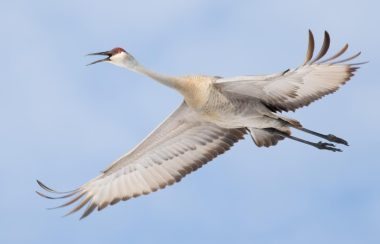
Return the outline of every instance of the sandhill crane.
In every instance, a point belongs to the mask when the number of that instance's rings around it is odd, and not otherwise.
[[[200,75],[179,77],[173,77],[160,74],[141,66],[132,55],[121,48],[115,48],[110,51],[94,53],[88,55],[103,55],[107,57],[91,63],[107,62],[140,73],[176,90],[184,97],[184,101],[161,125],[131,151],[114,162],[97,177],[70,192],[58,192],[37,181],[45,191],[60,195],[53,197],[37,192],[41,196],[51,199],[70,198],[72,199],[58,207],[63,207],[79,202],[67,215],[75,212],[87,205],[81,218],[88,216],[95,209],[101,210],[120,201],[151,193],[181,180],[184,176],[197,169],[230,148],[246,134],[250,135],[257,146],[269,147],[286,138],[301,142],[317,148],[336,152],[341,150],[335,147],[334,143],[349,145],[346,141],[331,134],[323,134],[304,128],[300,122],[276,113],[283,111],[293,111],[336,91],[339,87],[347,82],[362,63],[346,63],[359,56],[361,52],[342,60],[337,60],[348,48],[347,44],[336,54],[324,60],[319,61],[328,52],[330,41],[329,33],[325,32],[322,46],[318,54],[313,59],[314,45],[314,35],[309,30],[309,42],[305,62],[299,67],[271,75],[257,76],[242,76],[227,78]],[[330,142],[312,142],[291,135],[291,129],[296,129],[324,139]]]

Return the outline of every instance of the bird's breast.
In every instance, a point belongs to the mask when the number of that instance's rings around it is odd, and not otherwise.
[[[185,79],[182,86],[180,90],[183,95],[186,102],[188,106],[198,111],[208,102],[213,90],[212,84],[210,80],[206,77],[199,76],[195,76],[193,77],[189,77]]]

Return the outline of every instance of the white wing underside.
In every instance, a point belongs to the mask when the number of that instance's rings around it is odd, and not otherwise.
[[[223,153],[231,147],[234,143],[243,138],[246,129],[225,129],[210,123],[199,120],[197,114],[193,111],[183,102],[176,111],[171,114],[163,123],[134,149],[130,152],[116,161],[110,166],[99,176],[71,192],[66,192],[67,194],[58,198],[73,197],[70,201],[58,207],[67,206],[76,202],[80,202],[68,215],[75,212],[88,205],[81,218],[88,216],[95,209],[100,210],[111,204],[156,191],[181,180],[184,176],[200,167],[218,155]],[[40,185],[46,190],[53,193],[59,193],[51,189],[39,182]],[[53,198],[40,193],[39,194],[48,198]]]
[[[257,98],[259,99],[274,111],[293,111],[298,108],[309,105],[312,102],[328,94],[335,92],[339,87],[347,82],[361,63],[353,64],[345,63],[360,55],[360,52],[348,58],[342,60],[336,61],[348,48],[347,44],[337,53],[331,57],[321,61],[318,61],[327,53],[330,42],[329,34],[325,31],[325,38],[321,50],[313,60],[314,44],[314,37],[309,30],[309,45],[305,61],[303,65],[295,69],[285,71],[277,74],[258,76],[241,76],[229,78],[223,78],[216,80],[215,85],[222,91]]]

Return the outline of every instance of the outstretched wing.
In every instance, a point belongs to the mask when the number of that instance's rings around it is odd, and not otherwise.
[[[79,204],[67,214],[73,213],[88,205],[81,218],[88,216],[95,208],[102,209],[110,204],[114,204],[122,200],[127,200],[131,198],[150,193],[179,181],[187,174],[197,169],[218,155],[223,153],[231,147],[234,143],[243,138],[246,129],[225,129],[198,119],[197,114],[183,102],[166,120],[133,150],[110,165],[102,174],[88,182],[72,192],[66,192],[66,195],[55,197],[62,198],[72,197],[72,199],[58,207],[64,207],[79,201]],[[41,187],[45,190],[52,193],[59,193],[47,187],[38,181]],[[37,193],[48,198],[53,198],[39,192]]]
[[[360,52],[352,56],[342,60],[335,60],[339,57],[348,49],[347,43],[339,52],[327,59],[319,61],[328,51],[330,43],[329,33],[325,31],[324,40],[321,49],[315,58],[313,58],[314,48],[314,38],[312,33],[309,29],[309,42],[308,49],[304,63],[298,68],[271,75],[257,76],[243,76],[228,78],[222,78],[215,81],[215,86],[222,91],[258,98],[270,108],[274,111],[293,111],[301,107],[309,105],[312,102],[338,90],[340,86],[346,83],[353,75],[354,71],[356,71],[361,63],[352,64],[346,63],[359,56]]]

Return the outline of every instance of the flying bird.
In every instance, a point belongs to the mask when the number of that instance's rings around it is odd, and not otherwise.
[[[88,54],[106,57],[88,64],[107,62],[147,76],[177,91],[183,96],[184,100],[174,112],[136,147],[115,161],[98,176],[72,191],[66,192],[58,192],[37,181],[45,192],[58,195],[53,197],[44,193],[36,192],[41,196],[51,199],[71,198],[59,207],[64,207],[78,203],[67,215],[86,207],[81,217],[86,217],[96,209],[101,210],[110,205],[156,191],[181,180],[182,178],[231,148],[238,141],[248,133],[258,147],[268,147],[276,145],[280,140],[289,139],[309,145],[318,149],[336,152],[342,151],[335,144],[348,145],[347,141],[332,134],[323,134],[303,127],[299,121],[278,113],[284,111],[294,111],[336,91],[350,79],[362,63],[348,63],[359,56],[361,52],[344,59],[338,59],[348,48],[347,44],[335,54],[322,60],[329,49],[330,39],[328,32],[324,32],[324,40],[320,50],[314,58],[314,37],[309,29],[309,41],[305,61],[297,68],[269,75],[253,76],[249,75],[225,78],[217,76],[196,75],[192,76],[174,77],[160,74],[144,67],[130,54],[122,48],[115,48],[109,51]],[[318,142],[309,141],[292,135],[290,130],[299,130],[326,140]]]

